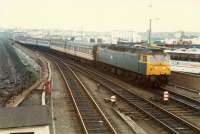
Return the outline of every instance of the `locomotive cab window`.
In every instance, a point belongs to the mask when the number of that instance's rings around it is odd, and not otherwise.
[[[142,55],[142,60],[143,62],[147,62],[147,56],[145,54],[143,57]]]

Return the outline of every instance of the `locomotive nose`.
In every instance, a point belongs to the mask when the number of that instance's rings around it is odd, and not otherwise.
[[[165,65],[167,66],[160,65],[158,66],[150,66],[148,69],[147,74],[150,75],[170,75],[171,71],[169,67],[170,66]]]

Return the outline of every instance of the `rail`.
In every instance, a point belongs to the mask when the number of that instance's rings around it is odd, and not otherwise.
[[[200,110],[200,102],[199,101],[187,96],[177,93],[171,90],[168,89],[170,88],[163,87],[160,89],[167,90],[170,94],[170,98],[173,99],[173,100],[178,102],[195,110],[199,112]]]
[[[66,64],[58,60],[56,60],[56,64],[58,67],[65,81],[68,88],[68,90],[73,101],[74,106],[76,110],[82,125],[85,133],[87,134],[94,133],[105,133],[103,134],[110,133],[117,134],[116,130],[114,128],[104,114],[100,108],[89,93],[86,88],[77,76],[70,67]]]
[[[200,129],[192,124],[171,113],[162,108],[146,99],[142,97],[132,93],[127,90],[119,85],[115,84],[110,80],[105,78],[105,77],[98,73],[79,66],[80,65],[72,64],[73,68],[79,69],[80,70],[84,70],[84,73],[87,73],[90,78],[96,81],[101,84],[115,94],[125,100],[130,104],[137,108],[155,120],[161,124],[166,128],[173,133],[178,134],[198,133],[200,133]],[[62,62],[64,62],[63,59]]]

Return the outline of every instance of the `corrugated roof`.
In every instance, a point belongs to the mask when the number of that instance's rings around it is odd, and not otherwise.
[[[30,106],[26,107],[20,107],[4,108],[0,108],[0,129],[11,128],[28,127],[34,126],[49,125],[50,121],[49,118],[50,116],[49,111],[47,106]]]

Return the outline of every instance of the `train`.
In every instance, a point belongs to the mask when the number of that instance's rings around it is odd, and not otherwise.
[[[16,38],[15,41],[19,43],[27,46],[44,48],[53,51],[68,55],[81,62],[96,66],[98,68],[100,68],[124,77],[128,79],[130,78],[139,83],[152,83],[156,85],[162,83],[167,82],[169,77],[171,73],[170,62],[170,56],[161,49],[152,47],[146,47],[138,45],[127,45],[129,44],[123,45],[105,44],[89,43],[85,43],[75,42],[70,40],[54,39],[46,39],[24,38]]]
[[[200,49],[198,48],[178,48],[180,49],[169,50],[165,50],[165,52],[169,54],[173,60],[188,61],[199,62],[200,60]]]

